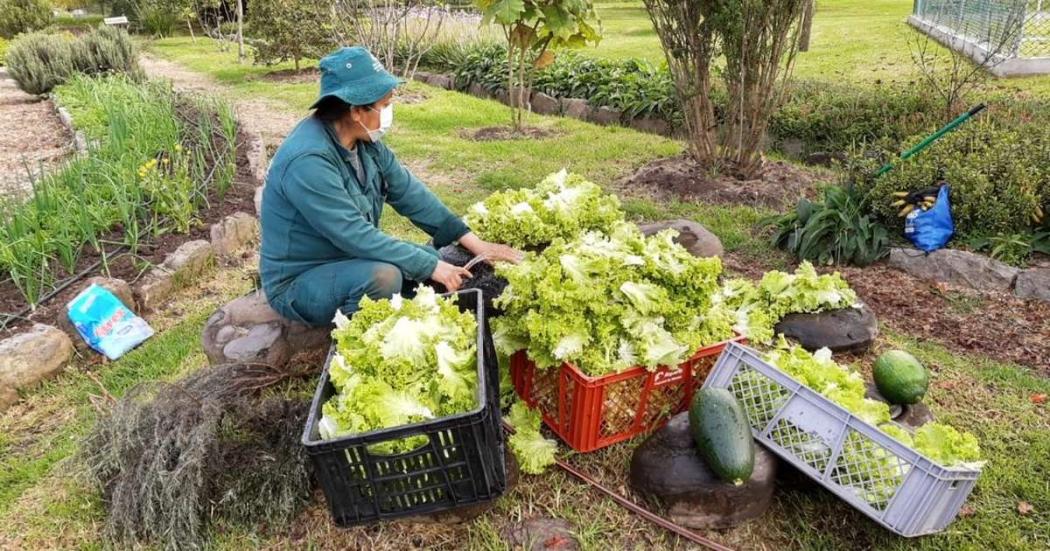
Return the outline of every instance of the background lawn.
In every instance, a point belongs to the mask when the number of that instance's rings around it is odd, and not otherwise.
[[[909,0],[817,0],[817,13],[814,20],[810,51],[799,55],[794,75],[799,78],[856,83],[910,81],[920,76],[912,59],[913,44],[919,35],[905,21],[912,10],[913,2]],[[604,38],[597,48],[583,50],[588,55],[611,58],[643,58],[657,64],[665,62],[663,54],[642,0],[597,0],[597,9],[603,23]],[[1032,93],[1050,91],[1050,76],[1031,77],[990,81],[989,85]]]

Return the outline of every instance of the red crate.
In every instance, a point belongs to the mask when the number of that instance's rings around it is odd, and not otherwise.
[[[675,368],[664,367],[652,372],[640,366],[618,373],[597,377],[590,377],[571,364],[565,363],[558,369],[539,370],[523,350],[514,354],[510,360],[511,376],[516,392],[531,407],[539,409],[546,424],[573,449],[582,452],[590,452],[631,438],[661,426],[673,415],[687,408],[696,389],[701,387],[728,342],[746,343],[746,338],[738,337],[706,347]]]

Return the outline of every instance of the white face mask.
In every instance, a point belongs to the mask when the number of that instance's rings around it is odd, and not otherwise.
[[[379,110],[380,118],[380,125],[378,129],[373,130],[369,129],[360,123],[367,133],[371,142],[379,142],[393,124],[393,108],[392,104],[388,104],[388,105]],[[377,111],[372,107],[368,108],[373,111]]]

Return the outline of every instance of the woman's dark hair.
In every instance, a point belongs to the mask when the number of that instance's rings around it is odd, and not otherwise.
[[[314,112],[314,116],[326,123],[331,124],[345,116],[354,106],[349,104],[334,96],[328,96],[321,99]],[[360,107],[371,107],[373,104]]]

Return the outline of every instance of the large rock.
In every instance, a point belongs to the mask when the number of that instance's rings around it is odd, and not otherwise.
[[[630,484],[634,490],[659,502],[667,508],[668,517],[676,523],[695,529],[714,529],[731,527],[762,515],[770,505],[774,489],[778,462],[774,455],[756,443],[755,448],[755,466],[751,479],[739,486],[719,480],[709,469],[698,453],[689,426],[688,412],[683,412],[675,416],[635,450],[630,467]]]
[[[699,257],[722,256],[724,249],[720,239],[700,224],[690,220],[679,219],[662,221],[639,225],[639,228],[644,235],[650,236],[666,229],[675,229],[680,234],[673,240],[682,246],[695,256]]]
[[[330,327],[315,327],[285,319],[270,307],[263,292],[257,291],[236,299],[216,311],[207,321],[202,334],[202,345],[211,364],[238,362],[262,363],[279,367],[284,365],[297,354],[305,352],[322,351],[330,344]]]
[[[968,287],[979,290],[1000,291],[1009,291],[1018,275],[1020,270],[983,255],[955,249],[941,249],[927,255],[916,249],[893,248],[888,260],[890,266],[900,269],[916,277]]]
[[[869,348],[878,335],[878,324],[874,313],[862,302],[856,307],[847,308],[816,313],[794,313],[786,315],[775,327],[775,331],[799,343],[806,349],[812,351],[825,347],[835,352],[863,352]]]
[[[115,278],[93,277],[83,283],[79,292],[82,292],[92,285],[96,284],[112,293],[127,307],[133,311],[137,309],[134,294],[129,284],[124,280]],[[87,344],[79,334],[65,313],[58,319],[58,327],[70,335],[75,347],[79,350],[83,350],[88,348]]]
[[[214,261],[215,252],[210,243],[204,240],[194,240],[182,244],[166,258],[164,262],[151,269],[135,289],[135,295],[140,309],[144,311],[152,311],[169,298],[174,291],[190,283],[201,275]]]
[[[424,80],[426,83],[436,87],[448,90],[454,88],[454,81],[452,76],[440,74],[433,74]]]
[[[257,242],[259,238],[260,229],[258,220],[253,216],[244,212],[237,212],[224,218],[211,226],[210,231],[211,244],[216,254],[225,257],[229,257],[247,248]]]
[[[622,118],[622,113],[620,110],[607,106],[602,106],[592,113],[592,120],[596,123],[604,125],[619,125]]]
[[[485,88],[484,86],[478,83],[473,83],[468,87],[468,91],[470,94],[480,98],[489,98],[491,95]]]
[[[1015,293],[1018,297],[1025,299],[1036,299],[1044,301],[1050,301],[1050,268],[1032,268],[1020,272],[1016,280]]]
[[[561,102],[556,98],[542,92],[534,92],[530,100],[532,111],[539,114],[550,115],[557,115],[561,113]]]
[[[670,135],[671,131],[670,124],[664,119],[656,117],[641,117],[630,120],[630,127],[640,131],[661,135]]]
[[[589,120],[592,110],[588,101],[584,99],[570,98],[564,98],[560,100],[561,102],[561,110],[564,116],[575,118],[582,120]]]
[[[60,372],[73,353],[73,343],[66,333],[56,327],[36,323],[28,332],[21,333],[0,341],[0,388],[20,389],[29,387],[44,379]]]

